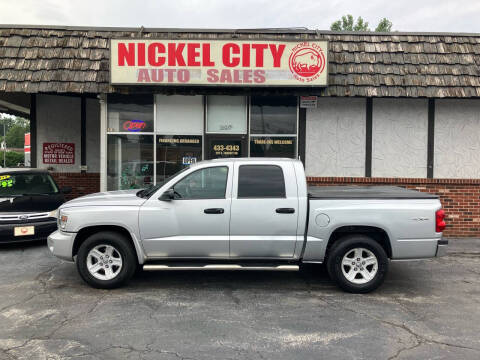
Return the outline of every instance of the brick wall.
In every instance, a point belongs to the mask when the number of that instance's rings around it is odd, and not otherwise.
[[[447,226],[444,235],[448,237],[480,237],[480,179],[439,179],[411,178],[365,178],[343,177],[307,177],[307,181],[312,185],[394,185],[425,192],[432,193],[439,195],[443,208],[445,209]]]
[[[68,200],[88,194],[98,192],[100,191],[100,173],[51,173],[57,183],[60,187],[67,186],[72,187],[72,192],[66,195],[67,200]]]

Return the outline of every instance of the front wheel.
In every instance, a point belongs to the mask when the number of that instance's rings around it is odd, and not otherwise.
[[[99,232],[88,237],[80,246],[77,257],[77,268],[83,280],[93,287],[98,288],[109,289],[119,287],[128,281],[134,275],[137,265],[136,256],[127,238],[120,233],[110,232]]]
[[[367,293],[372,291],[379,287],[383,282],[388,269],[388,258],[384,250],[381,245],[369,237],[361,235],[351,235],[338,240],[332,247],[328,255],[327,262],[327,268],[329,274],[339,287],[348,292],[357,293]]]

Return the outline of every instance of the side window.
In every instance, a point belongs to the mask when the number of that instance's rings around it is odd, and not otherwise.
[[[238,198],[282,198],[286,197],[285,185],[283,171],[279,166],[269,165],[241,165],[239,168],[238,193]]]
[[[201,169],[191,173],[174,185],[175,197],[177,199],[214,199],[225,198],[228,174],[228,167],[223,166],[221,167],[213,167]]]

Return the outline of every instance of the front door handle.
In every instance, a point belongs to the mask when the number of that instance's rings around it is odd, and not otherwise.
[[[287,214],[291,214],[295,213],[295,209],[293,208],[277,208],[276,211],[276,213]]]
[[[207,208],[209,209],[204,209],[204,213],[207,214],[222,214],[224,213],[224,209],[222,208]]]

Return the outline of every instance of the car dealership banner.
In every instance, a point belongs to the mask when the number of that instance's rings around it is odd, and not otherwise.
[[[156,40],[134,39],[111,39],[110,67],[112,84],[153,85],[212,85],[235,86],[327,86],[327,42],[323,41],[294,42],[288,41],[221,40]]]

